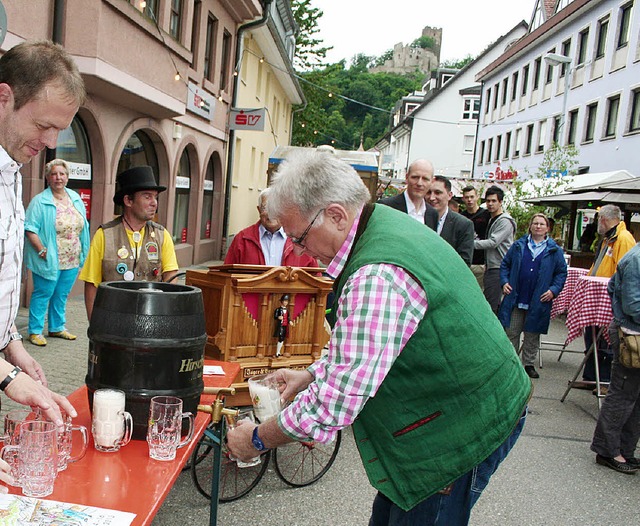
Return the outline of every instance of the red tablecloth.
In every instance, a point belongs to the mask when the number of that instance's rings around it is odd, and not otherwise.
[[[601,327],[608,326],[613,317],[610,298],[606,289],[610,278],[587,276],[583,276],[578,279],[573,296],[570,301],[567,314],[566,325],[568,329],[568,334],[565,345],[567,345],[582,333],[583,329],[588,326],[597,326]]]
[[[568,311],[571,302],[574,295],[576,286],[580,277],[586,275],[589,269],[574,267],[568,267],[567,272],[567,278],[564,287],[558,296],[553,301],[551,313],[551,318],[554,318]]]

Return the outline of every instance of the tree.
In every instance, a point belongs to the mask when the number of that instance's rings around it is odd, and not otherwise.
[[[324,14],[322,10],[311,6],[312,0],[291,0],[291,6],[294,18],[299,27],[299,31],[296,37],[296,52],[294,58],[294,66],[298,69],[306,70],[323,64],[327,53],[333,46],[322,46],[323,41],[315,36],[319,33],[318,21]]]
[[[462,59],[453,59],[447,60],[442,62],[440,66],[443,68],[462,69],[468,64],[474,60],[474,56],[468,55]]]
[[[411,45],[413,47],[419,47],[423,49],[434,49],[435,45],[435,41],[434,38],[427,36],[421,36],[413,41]]]
[[[393,49],[386,50],[383,54],[376,58],[375,59],[375,65],[378,66],[383,66],[386,62],[388,60],[392,60],[393,56]]]

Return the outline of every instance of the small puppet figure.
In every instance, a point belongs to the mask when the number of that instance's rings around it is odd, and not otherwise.
[[[276,357],[280,357],[284,341],[288,333],[288,329],[290,321],[287,307],[289,302],[289,297],[287,294],[283,294],[280,299],[280,306],[274,310],[274,318],[276,321],[274,335],[278,340],[276,352]]]

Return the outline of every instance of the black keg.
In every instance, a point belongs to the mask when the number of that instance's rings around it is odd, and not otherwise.
[[[95,389],[111,387],[124,391],[126,396],[126,410],[131,413],[134,423],[133,439],[146,439],[150,398],[161,395],[176,396],[183,400],[183,410],[195,414],[203,386],[203,369],[206,334],[203,303],[200,289],[191,286],[163,283],[118,281],[101,283],[98,288],[88,331],[89,342],[88,371],[86,378],[91,408]]]

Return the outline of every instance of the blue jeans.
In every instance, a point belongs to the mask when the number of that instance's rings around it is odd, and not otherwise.
[[[75,282],[79,272],[79,268],[64,270],[59,270],[57,280],[48,280],[32,272],[34,288],[31,298],[29,313],[29,334],[43,334],[45,315],[48,309],[48,332],[59,332],[65,330],[66,318],[66,305],[68,296]]]
[[[471,510],[488,484],[490,478],[516,442],[521,432],[525,422],[526,416],[525,412],[513,432],[490,456],[470,471],[459,478],[453,483],[451,491],[448,495],[437,493],[426,499],[410,510],[405,512],[379,492],[374,500],[372,514],[368,526],[460,526],[468,524]]]

